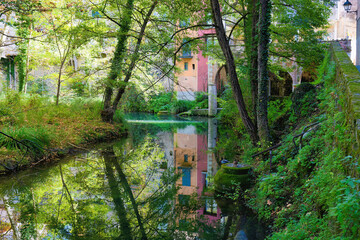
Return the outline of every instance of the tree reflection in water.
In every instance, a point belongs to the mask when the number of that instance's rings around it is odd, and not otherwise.
[[[164,153],[153,143],[147,138],[142,144],[131,150],[128,142],[123,141],[111,146],[103,146],[100,150],[77,156],[68,161],[44,170],[37,170],[35,174],[30,171],[18,175],[7,181],[3,181],[1,188],[2,195],[0,208],[1,214],[0,234],[2,239],[190,239],[198,238],[205,239],[221,239],[221,226],[209,225],[200,218],[194,217],[199,206],[198,197],[194,195],[189,200],[181,202],[177,200],[177,189],[176,182],[181,175],[175,173],[174,169],[160,169],[161,164],[164,160]]]

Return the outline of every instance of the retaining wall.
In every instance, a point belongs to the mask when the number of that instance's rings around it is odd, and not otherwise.
[[[342,90],[345,91],[346,100],[344,108],[349,125],[353,127],[353,131],[357,141],[356,147],[357,153],[359,152],[360,140],[360,73],[356,67],[351,61],[349,57],[345,51],[341,47],[339,43],[333,42],[331,45],[331,50],[332,58],[336,64],[336,82],[340,85]]]

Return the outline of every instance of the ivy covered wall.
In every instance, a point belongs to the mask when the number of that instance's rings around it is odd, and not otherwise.
[[[346,97],[346,102],[345,109],[347,120],[350,126],[353,126],[355,136],[356,136],[358,146],[360,143],[360,73],[357,69],[353,64],[345,51],[341,47],[339,43],[333,42],[331,45],[331,51],[332,57],[336,64],[336,80],[339,84],[341,88],[344,92]]]

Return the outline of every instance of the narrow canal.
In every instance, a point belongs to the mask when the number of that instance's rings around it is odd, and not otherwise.
[[[38,167],[0,179],[0,239],[251,239],[265,239],[264,228],[246,208],[237,202],[233,202],[216,196],[213,187],[213,178],[219,167],[214,150],[218,138],[216,119],[192,118],[187,119],[170,116],[161,116],[132,114],[126,116],[130,131],[129,137],[114,142],[98,145],[90,150],[67,158],[56,164]]]

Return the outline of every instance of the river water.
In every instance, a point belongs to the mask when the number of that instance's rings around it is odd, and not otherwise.
[[[130,131],[129,136],[114,142],[97,145],[86,151],[69,157],[49,166],[38,166],[23,172],[0,178],[0,239],[265,239],[264,229],[248,209],[238,203],[216,196],[213,190],[213,177],[219,168],[217,156],[213,153],[218,139],[216,119],[203,118],[180,118],[172,116],[159,116],[143,114],[128,114],[126,119]]]

